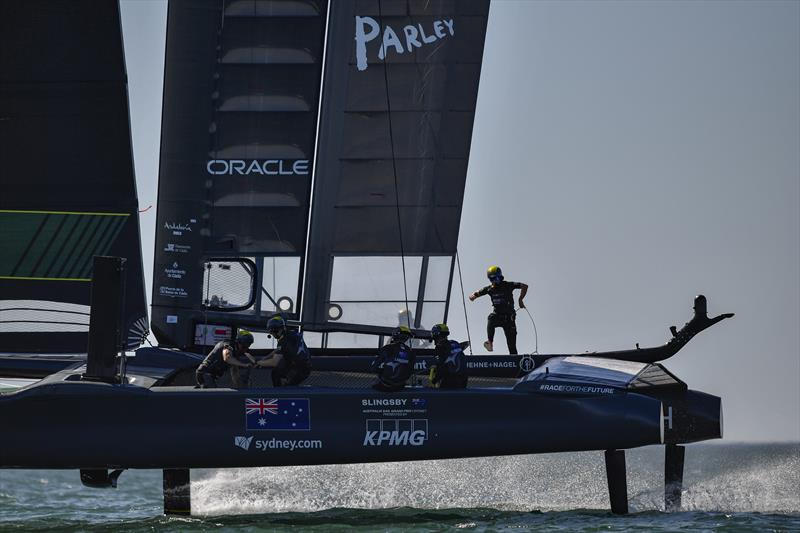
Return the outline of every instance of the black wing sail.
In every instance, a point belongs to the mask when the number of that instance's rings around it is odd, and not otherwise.
[[[336,3],[329,23],[323,98],[302,319],[309,328],[380,332],[398,325],[398,320],[408,320],[412,327],[425,328],[446,319],[483,53],[489,5],[488,0],[374,1]],[[407,309],[411,312],[401,317],[397,311]]]
[[[85,353],[87,349],[92,256],[113,255],[126,258],[126,319],[129,349],[138,346],[148,334],[136,190],[131,146],[126,74],[118,2],[84,0],[75,2],[27,1],[0,2],[0,229],[0,352],[47,353]]]
[[[152,328],[161,345],[187,347],[194,344],[212,343],[216,335],[227,336],[232,325],[256,326],[280,308],[291,319],[299,300],[301,262],[304,257],[327,7],[326,0],[174,0],[169,3],[154,281]]]

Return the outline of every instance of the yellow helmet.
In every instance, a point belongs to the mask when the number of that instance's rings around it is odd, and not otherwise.
[[[392,334],[392,339],[395,340],[405,341],[412,337],[412,333],[409,327],[405,326],[399,326],[395,328]]]
[[[247,347],[251,346],[254,341],[254,336],[249,331],[242,329],[237,330],[236,340],[237,342]]]
[[[434,325],[431,329],[431,335],[433,339],[442,338],[446,338],[450,332],[448,326],[443,323]]]
[[[503,277],[502,271],[500,267],[495,265],[491,265],[487,270],[487,277],[492,281],[502,281]]]

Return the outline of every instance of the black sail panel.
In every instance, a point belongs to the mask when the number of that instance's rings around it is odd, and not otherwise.
[[[329,23],[323,96],[302,319],[307,326],[319,329],[358,329],[353,326],[371,326],[363,331],[383,331],[407,320],[412,327],[428,327],[445,319],[456,249],[489,6],[488,0],[368,0],[337,3]]]
[[[155,263],[152,328],[161,345],[186,347],[202,343],[205,328],[226,325],[257,326],[278,309],[277,301],[289,302],[284,310],[292,317],[299,300],[301,262],[305,254],[327,7],[327,0],[174,0],[169,3]]]
[[[138,346],[147,334],[147,325],[137,201],[131,146],[126,74],[118,3],[99,0],[64,2],[35,1],[0,2],[0,208],[0,352],[77,353],[87,350],[92,256],[113,255],[127,258],[125,319],[129,349]]]

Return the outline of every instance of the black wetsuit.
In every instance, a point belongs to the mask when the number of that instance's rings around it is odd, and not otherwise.
[[[233,344],[226,342],[219,342],[213,348],[199,366],[196,371],[196,379],[197,383],[200,388],[212,388],[216,387],[216,380],[224,374],[229,365],[223,360],[223,349],[229,349],[234,350]]]
[[[311,374],[311,368],[310,353],[303,339],[301,332],[293,330],[287,330],[281,339],[278,340],[278,345],[277,350],[283,355],[283,359],[279,365],[272,370],[272,382],[275,387],[288,386],[293,386],[301,383]]]
[[[445,340],[436,344],[435,351],[437,358],[434,368],[431,373],[431,383],[439,388],[446,389],[466,388],[468,379],[466,364],[466,357],[460,343],[452,340]]]
[[[511,354],[517,354],[516,340],[517,332],[515,321],[516,314],[514,308],[514,299],[513,290],[522,288],[524,284],[517,282],[511,282],[503,280],[496,284],[485,287],[476,292],[478,296],[489,295],[492,301],[493,311],[488,317],[487,322],[487,335],[490,342],[494,342],[494,335],[496,327],[502,327],[505,334],[509,352]]]
[[[413,372],[415,357],[411,349],[407,344],[396,341],[392,341],[379,349],[378,354],[372,364],[372,368],[377,372],[379,382],[372,386],[374,389],[385,392],[397,391],[403,389],[407,381],[411,376]]]

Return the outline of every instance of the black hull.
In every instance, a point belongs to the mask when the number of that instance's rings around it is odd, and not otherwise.
[[[63,382],[36,386],[0,398],[0,426],[11,429],[14,438],[0,440],[0,468],[203,468],[357,463],[630,448],[665,442],[662,402],[658,399],[629,391],[599,396],[556,397],[507,389],[476,389],[445,391],[417,388],[389,395],[367,390],[329,390],[305,388],[232,390],[196,390],[179,387],[145,388],[82,382]],[[246,428],[245,400],[274,399],[306,399],[310,414],[307,430],[255,430]],[[671,433],[677,434],[679,419],[675,416]],[[694,437],[714,438],[713,432]]]

